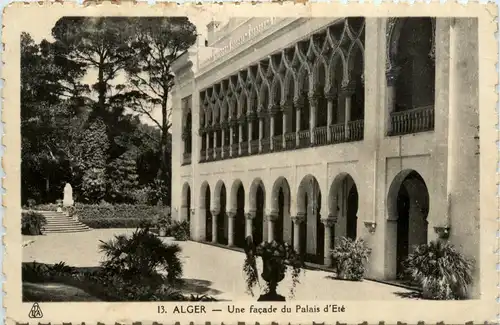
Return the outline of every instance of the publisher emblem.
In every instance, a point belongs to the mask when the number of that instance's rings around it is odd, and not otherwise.
[[[29,313],[29,318],[42,318],[43,316],[42,310],[41,309],[38,303],[34,303]]]

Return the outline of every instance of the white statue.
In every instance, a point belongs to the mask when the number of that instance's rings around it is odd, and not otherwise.
[[[73,206],[74,202],[73,199],[72,188],[70,184],[68,183],[67,182],[64,188],[63,206]]]

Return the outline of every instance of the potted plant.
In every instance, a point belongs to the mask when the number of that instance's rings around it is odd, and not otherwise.
[[[56,211],[60,213],[63,212],[63,200],[61,199],[57,199],[59,200],[56,200],[57,209]]]
[[[363,279],[365,271],[365,265],[371,252],[370,248],[366,246],[365,242],[361,239],[353,240],[346,237],[341,237],[338,243],[331,252],[333,262],[336,267],[337,273],[337,277],[344,280],[359,281]]]
[[[160,213],[160,214],[157,219],[157,224],[160,238],[161,237],[166,237],[168,228],[171,226],[171,219],[169,214],[167,213]]]
[[[247,236],[245,250],[246,256],[243,269],[245,273],[248,292],[253,296],[252,288],[259,282],[256,258],[260,256],[263,262],[263,269],[261,275],[267,286],[267,292],[259,297],[258,301],[285,301],[285,297],[278,294],[276,291],[278,284],[283,280],[288,269],[290,268],[292,273],[292,286],[289,293],[293,297],[295,287],[298,282],[298,278],[301,271],[302,262],[299,256],[289,244],[285,242],[279,242],[275,241],[269,242],[264,242],[255,248],[252,237]]]
[[[467,258],[452,245],[443,241],[433,241],[428,244],[416,246],[415,250],[410,254],[403,264],[405,268],[405,273],[411,280],[423,289],[423,299],[447,300],[466,299],[469,287],[472,283],[473,277],[474,260]]]

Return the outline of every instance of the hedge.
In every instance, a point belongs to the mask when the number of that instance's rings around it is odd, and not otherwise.
[[[143,226],[148,222],[152,224],[155,221],[151,218],[147,219],[133,218],[105,218],[101,219],[80,219],[80,221],[89,227],[94,229],[103,228],[137,228]]]

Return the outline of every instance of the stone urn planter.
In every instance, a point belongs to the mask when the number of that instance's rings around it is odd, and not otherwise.
[[[290,295],[293,296],[295,286],[298,282],[298,278],[302,269],[301,268],[303,264],[299,256],[288,243],[274,241],[270,243],[265,241],[256,248],[253,244],[253,239],[247,236],[245,249],[246,257],[243,269],[246,275],[247,291],[253,296],[253,288],[259,281],[256,259],[259,255],[262,258],[263,268],[261,275],[266,284],[266,293],[259,296],[258,301],[286,301],[285,297],[277,293],[278,284],[284,279],[287,271],[291,269],[292,277],[292,286],[290,289]]]

